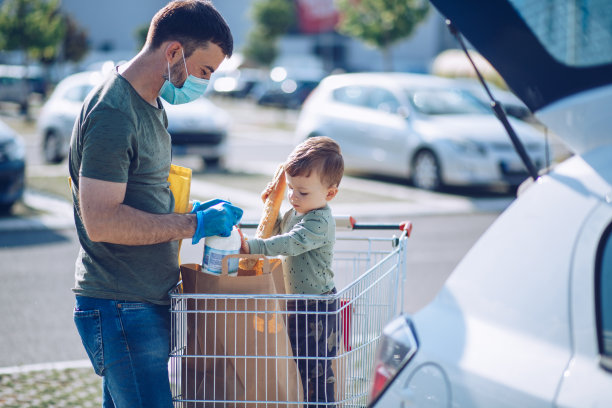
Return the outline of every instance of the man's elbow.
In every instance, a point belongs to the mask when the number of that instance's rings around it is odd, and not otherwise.
[[[109,234],[113,231],[109,224],[110,217],[107,213],[99,211],[93,211],[89,210],[82,211],[82,219],[84,228],[90,241],[95,242],[109,242],[110,238]]]
[[[97,222],[84,222],[85,230],[90,241],[95,242],[108,242],[108,238],[104,226]]]

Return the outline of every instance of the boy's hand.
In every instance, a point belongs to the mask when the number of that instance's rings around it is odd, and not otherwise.
[[[264,190],[261,194],[262,201],[265,203],[267,199],[274,189],[274,184],[273,182],[269,182]]]
[[[250,248],[246,238],[244,236],[240,228],[237,228],[238,231],[241,239],[241,244],[240,253],[243,254],[250,254]]]

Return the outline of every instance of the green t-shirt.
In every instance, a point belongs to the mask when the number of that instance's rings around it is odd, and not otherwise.
[[[122,76],[115,72],[88,95],[73,130],[70,149],[69,168],[72,181],[75,221],[81,248],[76,263],[74,292],[81,296],[131,301],[143,301],[159,304],[169,304],[168,292],[179,280],[178,253],[178,241],[151,245],[132,246],[94,242],[89,239],[80,216],[78,196],[79,181],[81,176],[101,180],[127,184],[124,204],[149,213],[162,214],[171,213],[174,208],[174,200],[167,181],[171,160],[171,139],[167,129],[167,116],[159,100],[157,109],[147,103]]]
[[[313,210],[305,214],[298,214],[293,208],[289,209],[275,226],[272,237],[266,239],[252,238],[248,240],[251,253],[272,256],[282,255],[283,267],[286,286],[289,293],[300,294],[325,294],[334,288],[332,264],[335,239],[335,222],[330,207],[327,205],[322,208]]]

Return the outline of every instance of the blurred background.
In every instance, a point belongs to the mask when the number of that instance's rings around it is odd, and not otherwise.
[[[499,124],[495,124],[486,96],[466,58],[448,31],[443,18],[427,1],[388,2],[377,0],[335,0],[215,0],[214,5],[226,19],[234,34],[235,52],[214,75],[204,98],[182,106],[166,106],[175,163],[194,169],[192,197],[203,200],[215,197],[226,198],[245,209],[244,221],[258,222],[262,207],[259,195],[273,175],[276,167],[303,138],[323,133],[338,140],[350,165],[332,207],[336,215],[352,215],[360,222],[398,223],[411,218],[416,226],[409,250],[405,311],[416,311],[430,299],[474,242],[514,199],[519,184],[528,177]],[[79,246],[74,229],[66,160],[71,130],[85,96],[109,69],[132,58],[143,46],[151,17],[168,2],[164,0],[96,1],[70,0],[0,0],[0,277],[3,281],[0,302],[0,367],[86,359],[71,319],[73,268]],[[515,96],[485,59],[471,51],[474,60],[514,123],[532,142],[529,148],[541,172],[570,155]],[[183,245],[183,262],[201,262],[202,246]],[[423,84],[435,84],[448,92],[423,94]],[[324,115],[346,111],[350,121]],[[368,130],[358,138],[345,137],[359,133],[365,125]],[[353,155],[355,145],[366,148]],[[355,79],[355,73],[373,74]],[[403,155],[399,158],[390,155],[399,150]]]

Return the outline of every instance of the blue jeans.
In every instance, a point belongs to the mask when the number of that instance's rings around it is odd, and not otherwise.
[[[173,407],[168,374],[168,363],[170,348],[170,317],[169,306],[161,306],[148,303],[130,302],[76,296],[74,320],[82,341],[96,374],[103,376],[103,408],[154,408],[158,407],[169,408]]]

